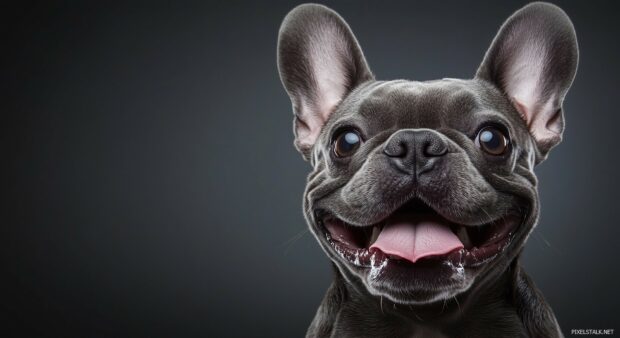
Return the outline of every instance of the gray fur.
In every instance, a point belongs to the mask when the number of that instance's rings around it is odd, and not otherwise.
[[[515,13],[502,27],[473,80],[445,79],[425,82],[375,80],[350,29],[338,14],[321,5],[300,5],[287,15],[280,31],[278,50],[278,65],[283,83],[292,100],[295,117],[296,146],[314,168],[309,176],[304,197],[304,213],[312,232],[334,265],[335,277],[308,331],[308,337],[436,337],[562,336],[553,312],[518,263],[519,255],[538,218],[539,202],[534,168],[560,140],[563,127],[561,103],[575,75],[578,59],[576,36],[569,19],[559,7],[543,3],[533,3]],[[353,265],[341,257],[326,240],[316,211],[325,210],[354,226],[366,226],[378,222],[414,197],[423,201],[448,220],[474,227],[504,217],[519,217],[519,225],[506,249],[489,262],[477,267],[467,267],[462,279],[427,281],[412,278],[377,278],[369,269]],[[533,89],[540,100],[552,97],[559,110],[554,116],[544,116],[533,108],[526,117],[510,95],[510,77],[511,55],[535,40],[546,53],[531,52],[544,66]],[[317,81],[316,61],[308,58],[338,55],[336,59],[320,60],[337,63],[334,83],[347,87],[340,100],[328,111],[319,111],[322,86]],[[472,142],[480,126],[487,123],[501,124],[507,129],[511,144],[508,154],[491,159]],[[431,163],[403,162],[398,168],[385,152],[396,142],[418,142],[429,142],[442,154]],[[348,158],[335,158],[332,148],[334,133],[344,127],[360,130],[364,142],[354,155]],[[312,126],[320,128],[316,139],[309,145],[297,139]],[[533,134],[531,125],[542,121],[553,133]],[[329,41],[324,47],[338,50],[315,52],[316,41]]]

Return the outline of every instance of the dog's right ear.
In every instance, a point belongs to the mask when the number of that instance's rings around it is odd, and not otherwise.
[[[361,83],[374,79],[356,39],[345,21],[334,11],[324,6],[313,4],[304,4],[293,9],[285,18],[280,28],[278,44],[278,67],[282,82],[291,99],[295,116],[294,127],[296,148],[301,152],[305,159],[309,159],[311,150],[324,124],[342,99],[354,88]]]

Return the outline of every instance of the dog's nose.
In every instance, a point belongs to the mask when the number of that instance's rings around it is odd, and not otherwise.
[[[398,169],[407,173],[419,175],[432,169],[437,161],[448,152],[448,147],[442,136],[439,133],[429,129],[405,129],[395,133],[389,138],[384,147],[383,151],[389,158],[391,163]]]

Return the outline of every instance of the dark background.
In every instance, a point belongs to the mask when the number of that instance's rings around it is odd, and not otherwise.
[[[296,3],[121,3],[102,1],[86,3],[24,3],[19,7],[2,5],[0,108],[2,116],[0,139],[2,174],[0,299],[1,329],[16,336],[83,336],[87,337],[148,336],[269,336],[302,337],[331,279],[330,264],[306,229],[301,210],[302,191],[309,167],[293,149],[291,105],[279,81],[276,66],[276,41],[280,21]],[[619,163],[617,147],[619,54],[617,9],[613,2],[559,1],[576,25],[581,53],[579,73],[565,103],[567,126],[564,141],[538,169],[542,207],[541,221],[525,249],[524,265],[551,304],[565,332],[573,328],[617,328],[620,279],[616,262],[620,234],[617,168]],[[361,44],[378,79],[404,78],[420,80],[472,76],[501,23],[525,2],[348,1],[329,4],[348,20]]]

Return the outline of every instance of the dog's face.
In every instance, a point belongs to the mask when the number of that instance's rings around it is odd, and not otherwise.
[[[314,168],[309,178],[304,200],[304,211],[312,231],[325,251],[350,283],[362,282],[369,292],[405,304],[428,303],[452,297],[469,289],[473,283],[503,270],[518,255],[537,219],[538,199],[533,169],[561,139],[563,128],[562,102],[576,72],[578,54],[575,33],[568,17],[558,7],[537,3],[525,7],[508,19],[493,42],[474,78],[470,80],[445,79],[427,82],[375,80],[349,27],[335,12],[318,5],[304,5],[296,8],[286,17],[280,32],[278,61],[282,80],[292,100],[295,113],[295,145]]]

